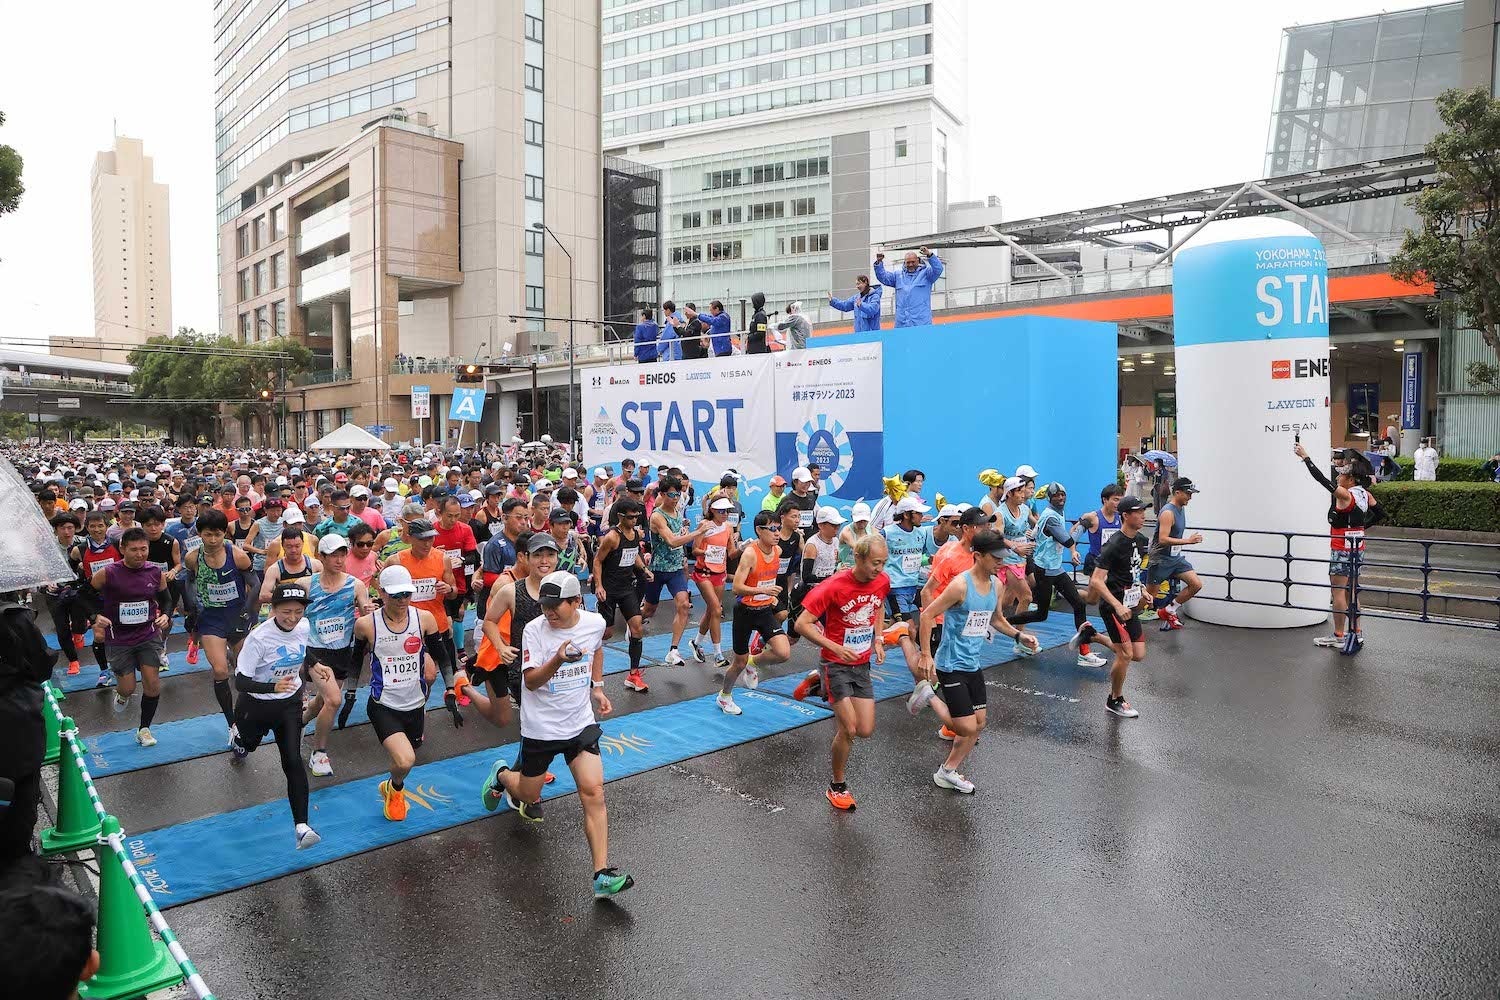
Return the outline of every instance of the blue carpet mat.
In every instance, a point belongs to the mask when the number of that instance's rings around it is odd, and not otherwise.
[[[158,905],[165,909],[234,890],[486,817],[479,798],[482,785],[495,759],[514,760],[518,747],[512,744],[416,767],[406,780],[410,812],[403,823],[385,821],[377,788],[384,775],[317,790],[311,797],[310,821],[324,839],[308,851],[295,851],[290,811],[284,799],[148,832],[131,838],[131,855]],[[735,694],[744,714],[732,718],[718,711],[711,695],[604,721],[601,747],[606,781],[615,780],[775,734],[830,717],[826,709],[759,692],[745,691]],[[569,772],[560,762],[552,767],[558,779],[542,793],[550,799],[576,791]],[[278,767],[274,753],[256,753],[247,766]],[[557,836],[582,836],[576,824],[564,824]],[[225,781],[234,781],[233,768],[225,761]],[[512,816],[500,822],[520,822]]]

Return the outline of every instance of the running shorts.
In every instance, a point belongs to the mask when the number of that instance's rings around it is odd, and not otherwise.
[[[1347,549],[1331,551],[1329,566],[1329,576],[1334,577],[1350,577],[1362,564],[1362,557],[1363,553],[1357,550]]]
[[[1024,580],[1026,573],[1026,564],[1010,564],[1002,563],[998,566],[997,573],[997,578],[1003,586],[1009,577],[1018,580]]]
[[[675,598],[680,593],[691,593],[685,569],[680,568],[669,572],[655,572],[653,581],[647,584],[645,588],[645,603],[654,605],[658,604],[662,590],[666,589],[671,597]]]
[[[398,711],[386,707],[371,697],[367,702],[367,708],[369,720],[377,735],[379,742],[384,743],[389,737],[404,732],[414,749],[423,743],[426,713],[425,705],[406,711]]]
[[[774,607],[755,608],[737,602],[731,622],[732,640],[732,650],[737,655],[748,655],[751,638],[757,631],[768,644],[780,631]]]
[[[105,647],[107,662],[112,673],[122,677],[134,673],[142,666],[151,666],[161,669],[166,663],[163,640],[157,638],[133,645],[116,645],[106,643]]]
[[[983,672],[979,670],[969,671],[940,671],[936,671],[938,680],[935,691],[943,700],[952,718],[960,718],[972,716],[986,708],[987,698]]]
[[[334,649],[308,646],[306,649],[303,670],[304,679],[310,679],[309,668],[316,664],[323,664],[330,667],[338,681],[342,682],[351,674],[352,662],[352,647]]]
[[[873,681],[868,666],[851,666],[820,661],[819,668],[826,700],[832,702],[850,698],[874,699]]]
[[[612,593],[606,590],[606,599],[598,603],[598,613],[604,618],[607,628],[612,627],[616,610],[627,621],[641,615],[641,607],[640,594],[632,588],[622,593]]]
[[[919,588],[915,586],[891,588],[888,595],[888,607],[894,620],[914,616],[920,612],[918,601]]]
[[[1117,644],[1123,642],[1127,636],[1132,643],[1145,641],[1142,627],[1139,617],[1134,614],[1123,623],[1119,621],[1111,607],[1106,606],[1101,609],[1102,613],[1110,639]]]
[[[200,608],[198,623],[198,632],[200,636],[213,636],[227,640],[230,636],[245,630],[244,610],[242,606],[205,606]]]
[[[695,569],[690,577],[696,582],[709,584],[714,590],[723,591],[726,580],[726,574],[721,572],[717,573]]]
[[[602,735],[601,727],[596,723],[590,725],[573,738],[561,740],[542,740],[522,736],[517,768],[524,777],[537,777],[545,774],[553,759],[559,754],[563,755],[566,763],[571,764],[578,755],[586,752],[599,756],[599,742]]]
[[[1187,559],[1179,555],[1160,553],[1149,562],[1147,577],[1149,584],[1159,584],[1171,578],[1192,572],[1193,568]]]

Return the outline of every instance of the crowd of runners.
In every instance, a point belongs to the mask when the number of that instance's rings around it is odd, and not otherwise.
[[[701,498],[681,469],[506,463],[494,450],[376,457],[175,449],[136,454],[86,445],[7,452],[32,489],[77,577],[40,590],[68,675],[83,674],[86,649],[118,715],[135,714],[135,741],[150,749],[162,675],[170,670],[164,640],[180,616],[191,665],[206,657],[231,763],[239,765],[271,735],[286,778],[297,850],[320,842],[308,820],[309,778],[333,775],[328,734],[346,725],[367,672],[367,718],[390,763],[378,792],[384,819],[400,823],[408,815],[404,783],[425,741],[427,714],[440,675],[443,707],[455,727],[477,715],[499,728],[519,717],[520,754],[496,762],[480,791],[485,809],[507,806],[528,822],[542,821],[541,793],[560,754],[579,788],[597,898],[615,895],[634,883],[609,863],[598,721],[614,708],[604,688],[604,644],[621,629],[630,662],[623,686],[635,697],[649,695],[643,640],[648,631],[671,635],[664,668],[697,663],[721,674],[718,710],[738,717],[734,688],[758,686],[762,670],[786,662],[799,641],[816,647],[817,664],[792,695],[825,700],[836,718],[827,799],[839,811],[856,808],[845,770],[855,741],[873,735],[876,697],[870,666],[898,653],[913,681],[909,712],[932,711],[949,748],[931,777],[942,788],[970,795],[976,786],[962,771],[986,724],[987,694],[981,670],[999,657],[990,642],[1002,635],[1020,657],[1040,651],[1027,626],[1049,619],[1055,595],[1073,616],[1071,647],[1081,668],[1109,669],[1104,708],[1124,720],[1140,714],[1124,697],[1128,670],[1147,656],[1144,621],[1166,631],[1183,628],[1180,610],[1203,586],[1184,552],[1204,539],[1189,528],[1187,509],[1198,487],[1179,477],[1148,531],[1148,505],[1110,481],[1091,510],[1069,523],[1065,485],[1040,479],[1033,468],[979,470],[977,503],[932,503],[922,470],[891,478],[877,505],[855,503],[849,517],[822,503],[816,465],[773,479],[770,497],[748,512],[733,469]],[[1356,570],[1373,504],[1357,461],[1346,456],[1330,481],[1298,447],[1298,455],[1329,492],[1336,630],[1319,645],[1343,645],[1358,623],[1345,621],[1338,588]],[[1105,623],[1101,633],[1087,619],[1092,604]]]

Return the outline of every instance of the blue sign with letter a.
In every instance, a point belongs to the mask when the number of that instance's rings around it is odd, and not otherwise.
[[[478,423],[481,418],[485,401],[485,392],[483,388],[455,387],[452,398],[448,417],[449,421],[464,421]]]

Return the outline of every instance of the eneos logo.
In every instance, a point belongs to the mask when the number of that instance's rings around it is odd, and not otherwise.
[[[1279,380],[1297,378],[1328,377],[1330,372],[1328,358],[1314,358],[1280,359],[1271,361],[1271,376],[1273,380]]]
[[[1272,360],[1272,379],[1287,379],[1291,378],[1291,364],[1290,360]]]
[[[675,384],[676,380],[676,374],[672,372],[661,373],[641,374],[639,380],[639,385],[666,385]]]

